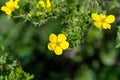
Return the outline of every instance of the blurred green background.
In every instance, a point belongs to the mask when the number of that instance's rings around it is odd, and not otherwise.
[[[115,47],[116,38],[117,34],[117,29],[115,24],[113,25],[111,30],[101,30],[101,31],[93,26],[90,28],[85,38],[85,42],[78,47],[71,49],[66,50],[63,54],[62,56],[57,56],[52,52],[47,49],[48,39],[50,33],[54,33],[57,34],[61,32],[61,29],[65,26],[60,26],[60,20],[58,19],[54,20],[50,20],[44,24],[40,26],[36,26],[34,25],[30,22],[26,22],[25,23],[23,19],[8,19],[6,15],[1,11],[0,12],[0,45],[4,45],[5,47],[6,52],[8,52],[12,55],[18,60],[19,60],[24,70],[25,71],[31,73],[29,74],[34,74],[34,80],[120,80],[120,49]],[[110,14],[114,14],[117,18],[117,20],[120,16],[120,8],[118,7],[113,8],[115,9],[108,9],[108,13]],[[4,0],[0,0],[0,8],[3,4]]]

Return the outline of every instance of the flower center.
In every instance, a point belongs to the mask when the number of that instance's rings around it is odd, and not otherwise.
[[[15,10],[15,7],[10,7],[10,10],[13,11]]]
[[[61,42],[58,42],[55,44],[59,46]]]
[[[101,22],[105,22],[105,19],[101,19]]]

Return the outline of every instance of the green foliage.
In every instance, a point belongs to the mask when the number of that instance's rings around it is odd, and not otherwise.
[[[69,3],[67,6],[68,11],[65,16],[64,14],[64,17],[66,18],[61,21],[65,24],[67,24],[67,27],[64,29],[63,29],[62,33],[66,34],[66,35],[68,38],[69,44],[70,42],[70,47],[76,47],[80,45],[80,44],[84,42],[84,39],[86,35],[88,30],[91,26],[93,22],[92,23],[91,14],[92,12],[96,11],[97,14],[98,12],[100,11],[96,9],[101,9],[101,6],[97,6],[97,4],[100,4],[96,1],[91,2],[89,1],[85,0],[80,3],[79,1],[76,1],[76,3]]]
[[[69,26],[68,28],[63,30],[62,33],[63,33],[67,36],[68,40],[69,43],[71,48],[74,47],[78,46],[83,42],[82,38],[83,40],[82,36],[83,37],[81,30],[81,28],[77,26]]]
[[[116,46],[117,48],[120,47],[120,18],[117,23],[117,26],[116,24],[118,31],[117,29],[117,33]]]
[[[0,58],[0,80],[29,80],[33,79],[34,76],[29,74],[29,73],[24,72],[20,65],[17,61],[18,60],[14,60],[13,57],[8,55],[9,54],[3,54],[5,55],[1,55]]]
[[[96,79],[94,71],[93,71],[90,69],[85,65],[84,65],[82,66],[78,69],[78,70],[77,74],[74,80],[95,80]],[[81,75],[82,75],[82,76],[81,77]]]
[[[119,11],[120,9],[118,0],[62,0],[51,0],[52,10],[48,13],[45,12],[45,9],[41,8],[37,8],[38,0],[20,0],[19,4],[20,8],[15,10],[12,14],[12,16],[9,20],[3,12],[0,12],[0,68],[0,80],[31,80],[34,76],[34,80],[120,80],[119,76],[120,76],[119,58],[120,54],[119,50],[120,44],[120,22],[119,18],[120,14]],[[64,52],[62,56],[57,56],[52,52],[47,49],[48,40],[51,33],[60,34],[58,33],[63,33],[67,36],[67,40],[68,40],[70,44],[70,48]],[[99,29],[93,26],[93,21],[91,18],[91,13],[95,13],[102,13],[111,14],[115,15],[116,19],[116,23],[111,25],[111,30],[105,30]],[[3,6],[7,0],[1,0],[0,6]],[[12,53],[12,56],[6,54],[6,52]],[[12,58],[15,54],[17,60]],[[39,15],[40,11],[44,12],[41,16],[40,13]],[[116,48],[115,48],[115,38],[116,40]],[[34,27],[38,25],[40,27]],[[117,38],[115,37],[117,32]],[[35,76],[29,74],[31,73]]]

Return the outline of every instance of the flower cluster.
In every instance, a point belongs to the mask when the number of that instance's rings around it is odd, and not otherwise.
[[[3,11],[9,16],[11,16],[11,15],[14,10],[19,8],[18,2],[20,1],[18,0],[8,0],[10,1],[6,2],[5,6],[2,6],[1,9]]]
[[[57,36],[54,34],[50,34],[49,39],[50,42],[48,44],[48,49],[52,51],[54,50],[55,54],[58,55],[62,55],[63,51],[64,50],[68,48],[69,46],[69,42],[66,41],[67,38],[66,37],[64,34],[58,34],[58,36]]]
[[[111,29],[111,27],[110,23],[113,23],[115,20],[115,16],[113,15],[106,16],[105,14],[99,14],[99,15],[95,13],[94,12],[91,16],[94,21],[95,21],[94,24],[96,27],[101,28],[102,27],[104,29]]]
[[[29,20],[30,21],[34,24],[37,25],[41,25],[47,21],[51,19],[53,19],[62,18],[60,19],[62,23],[61,23],[62,25],[65,24],[65,26],[69,26],[60,31],[64,34],[58,34],[58,36],[54,35],[56,34],[51,34],[49,37],[50,42],[48,44],[48,49],[54,51],[56,55],[60,55],[64,52],[62,51],[66,49],[69,47],[72,47],[79,46],[79,44],[83,43],[85,34],[86,34],[86,30],[88,30],[88,26],[92,26],[90,25],[93,24],[91,17],[94,21],[94,25],[98,28],[109,29],[111,29],[111,22],[112,24],[115,20],[115,16],[113,15],[108,15],[108,16],[104,14],[96,14],[99,12],[93,13],[90,17],[89,14],[94,11],[91,6],[95,6],[94,3],[90,3],[91,7],[90,5],[87,10],[85,10],[83,9],[87,6],[78,3],[74,4],[72,3],[68,4],[69,1],[65,0],[35,0],[35,2],[34,2],[31,0],[21,0],[21,4],[22,2],[23,4],[18,5],[19,0],[9,0],[5,5],[1,7],[1,10],[5,12],[8,16],[11,16],[12,12],[16,9],[19,9],[16,11],[18,14],[12,17],[21,17],[25,19],[25,21]],[[67,37],[69,39],[66,41]],[[86,5],[88,4],[86,1]],[[86,11],[89,10],[88,12]],[[20,5],[20,9],[19,7]],[[74,3],[74,0],[73,1]],[[69,45],[70,43],[70,46]]]
[[[47,10],[45,11],[47,12],[51,11],[52,7],[51,9],[51,4],[50,0],[45,0],[47,1],[41,0],[39,2],[39,5]]]

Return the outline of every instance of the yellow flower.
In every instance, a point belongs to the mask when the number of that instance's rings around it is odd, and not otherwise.
[[[63,34],[58,34],[58,36],[57,36],[54,34],[50,34],[49,39],[50,42],[48,44],[48,49],[55,52],[56,55],[62,55],[63,51],[64,50],[68,48],[69,46],[69,42],[66,41],[67,39],[65,35]]]
[[[105,14],[99,14],[99,15],[95,13],[92,13],[92,16],[91,16],[94,21],[95,21],[94,24],[96,27],[101,28],[102,27],[104,29],[111,29],[111,27],[110,23],[113,23],[115,20],[115,16],[114,15],[110,15],[106,16]]]
[[[10,0],[7,2],[6,2],[5,6],[2,6],[1,9],[3,11],[9,16],[11,16],[12,11],[14,11],[14,10],[19,8],[18,4],[19,0],[14,0],[16,1]]]
[[[39,4],[41,7],[45,7],[45,4],[43,0],[40,0],[39,3]]]
[[[40,6],[46,9],[46,13],[47,12],[51,11],[52,7],[51,9],[51,4],[50,0],[46,0],[46,2],[43,0],[41,0],[38,2]]]
[[[50,0],[46,0],[46,12],[47,12],[51,11],[52,7],[51,9],[51,4]]]

